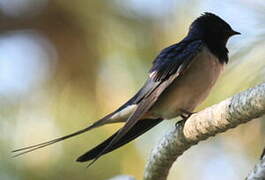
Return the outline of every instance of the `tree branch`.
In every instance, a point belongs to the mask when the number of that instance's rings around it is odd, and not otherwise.
[[[265,83],[249,89],[223,101],[204,110],[194,114],[184,123],[178,124],[174,130],[166,135],[157,146],[153,149],[145,169],[144,180],[166,180],[170,169],[174,161],[189,148],[199,142],[217,134],[237,126],[240,124],[245,123],[255,118],[257,118],[265,114]]]

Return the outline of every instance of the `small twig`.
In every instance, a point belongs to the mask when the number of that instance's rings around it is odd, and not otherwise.
[[[255,166],[253,169],[246,178],[246,180],[265,180],[265,159],[264,152],[265,154],[265,149],[264,149],[261,156],[260,160]]]

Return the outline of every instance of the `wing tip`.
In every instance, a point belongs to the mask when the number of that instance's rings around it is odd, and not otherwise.
[[[85,162],[85,161],[82,156],[78,157],[76,160],[76,162],[81,162],[79,163],[84,162]]]
[[[85,162],[95,159],[98,153],[95,153],[93,149],[90,151],[89,151],[86,153],[80,156],[76,159],[76,162]]]
[[[131,132],[121,141],[119,142],[121,143],[116,143],[112,148],[102,154],[101,154],[104,149],[106,148],[116,135],[117,135],[118,131],[115,133],[110,137],[100,144],[87,152],[83,154],[76,159],[76,162],[86,162],[92,160],[96,160],[100,154],[102,155],[112,151],[116,149],[125,144],[126,144],[139,136],[153,127],[159,123],[163,120],[162,118],[159,118],[155,119],[141,120],[138,124],[137,123],[133,130],[131,128]]]
[[[81,163],[93,160],[96,158],[94,157],[92,157],[88,156],[90,157],[84,156],[83,155],[79,157],[74,161]]]

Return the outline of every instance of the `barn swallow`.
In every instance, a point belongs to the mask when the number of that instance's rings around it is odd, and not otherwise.
[[[180,116],[187,119],[192,112],[208,95],[223,69],[224,65],[228,63],[228,50],[226,46],[228,40],[231,36],[241,34],[233,30],[229,24],[213,13],[206,12],[196,19],[190,26],[189,31],[186,37],[178,43],[172,45],[162,50],[155,59],[149,73],[147,80],[141,89],[130,99],[123,105],[113,112],[107,115],[90,126],[66,136],[55,139],[50,141],[12,151],[18,156],[72,137],[80,134],[100,126],[111,123],[125,122],[124,126],[113,135],[97,146],[88,151],[77,159],[78,163],[93,160],[91,164],[101,156],[114,150],[128,143],[144,133],[164,120],[173,118]]]

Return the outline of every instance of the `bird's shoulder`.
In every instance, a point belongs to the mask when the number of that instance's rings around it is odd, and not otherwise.
[[[176,44],[174,44],[162,50],[158,56],[157,56],[153,62],[153,65],[149,72],[149,77],[155,81],[162,81],[168,79],[171,75],[175,73],[184,65],[188,65],[191,61],[194,56],[201,50],[204,44],[202,40],[185,40],[184,38],[184,40]]]

